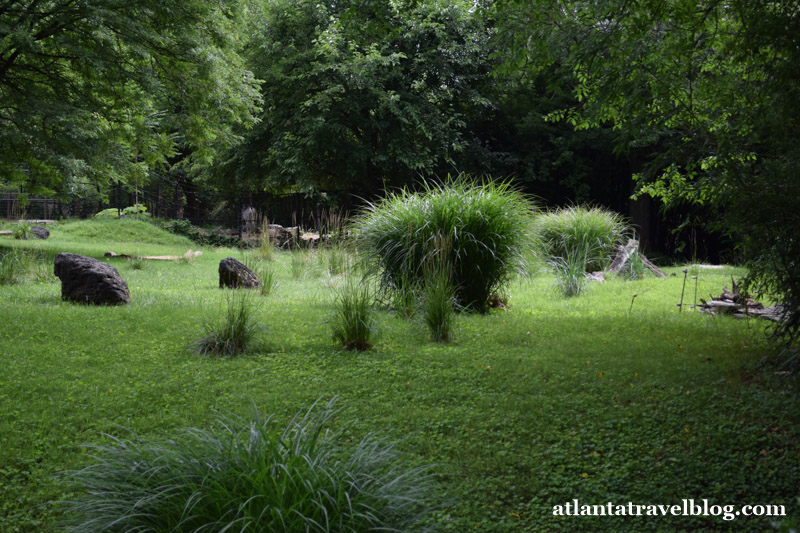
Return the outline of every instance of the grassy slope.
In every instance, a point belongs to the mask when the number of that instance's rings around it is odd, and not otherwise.
[[[136,271],[124,260],[111,260],[131,286],[132,304],[117,308],[95,308],[62,303],[58,283],[0,287],[0,531],[52,531],[59,511],[44,502],[68,496],[53,474],[88,460],[79,444],[103,441],[102,433],[124,434],[121,425],[146,434],[168,434],[177,427],[206,425],[216,410],[246,413],[252,403],[283,420],[319,396],[342,395],[343,419],[354,419],[353,438],[374,430],[403,440],[402,448],[423,460],[441,463],[442,483],[450,502],[435,518],[443,531],[711,530],[762,531],[769,527],[769,519],[740,519],[732,523],[710,518],[553,517],[551,507],[576,498],[587,503],[674,504],[685,498],[709,498],[720,504],[785,504],[797,516],[800,415],[797,383],[756,364],[766,353],[759,324],[677,312],[682,276],[629,283],[618,281],[592,285],[588,294],[568,301],[556,296],[548,275],[511,287],[512,309],[483,316],[459,316],[456,342],[448,346],[429,342],[423,325],[381,313],[382,335],[374,351],[359,355],[334,349],[326,322],[336,281],[313,271],[297,282],[289,276],[289,254],[276,254],[280,285],[269,297],[261,297],[262,349],[234,360],[198,358],[187,351],[187,344],[201,335],[206,319],[222,314],[223,293],[217,287],[218,260],[240,252],[207,250],[192,264],[158,262]],[[170,240],[168,245],[145,244],[160,238],[144,227],[127,238],[140,242],[112,244],[102,235],[87,238],[92,225],[72,233],[54,228],[51,241],[0,243],[99,255],[107,249],[153,254],[182,253],[191,244]],[[700,294],[717,293],[735,270],[700,272]],[[629,315],[632,294],[639,294]]]

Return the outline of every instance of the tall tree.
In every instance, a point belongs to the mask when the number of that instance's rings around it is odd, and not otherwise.
[[[753,285],[769,289],[791,307],[792,314],[778,331],[791,340],[800,334],[800,278],[796,275],[800,254],[800,212],[794,204],[800,193],[800,112],[797,104],[800,88],[800,2],[756,0],[645,0],[638,2],[620,0],[572,1],[503,0],[495,3],[512,39],[513,58],[507,68],[532,72],[554,69],[571,82],[578,104],[552,113],[551,118],[565,120],[579,130],[610,124],[617,133],[617,145],[621,151],[650,145],[652,155],[639,175],[641,192],[661,198],[666,204],[681,202],[701,205],[720,214],[724,227],[737,235],[749,260]]]
[[[0,2],[0,181],[23,184],[29,191],[41,194],[68,193],[86,185],[100,185],[113,181],[142,181],[150,168],[163,164],[181,146],[192,153],[185,166],[207,165],[217,151],[234,141],[233,125],[252,122],[258,99],[257,84],[238,53],[244,42],[238,28],[247,7],[234,0],[220,2],[206,0],[4,0]]]
[[[459,1],[322,1],[274,0],[266,3],[254,31],[250,55],[255,73],[262,81],[264,111],[261,121],[235,150],[221,172],[240,185],[293,190],[341,189],[376,191],[387,185],[407,184],[423,174],[452,170],[454,155],[465,148],[465,114],[468,107],[488,105],[477,90],[475,81],[486,75],[487,33],[470,11],[471,3]]]

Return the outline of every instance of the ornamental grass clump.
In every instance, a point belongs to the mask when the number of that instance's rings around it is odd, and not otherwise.
[[[376,323],[372,307],[373,297],[369,284],[355,279],[351,275],[346,278],[343,284],[337,291],[334,303],[334,309],[330,319],[330,324],[334,341],[345,349],[350,350],[364,351],[371,348],[377,333]]]
[[[452,268],[452,279],[458,304],[467,309],[484,312],[490,295],[498,290],[516,274],[526,270],[526,258],[533,248],[534,238],[532,227],[533,204],[507,182],[478,181],[461,174],[438,185],[426,184],[421,192],[402,191],[388,194],[382,201],[370,205],[356,218],[354,229],[360,240],[359,250],[363,251],[371,268],[381,276],[383,288],[388,291],[403,290],[406,284],[422,287],[425,276],[424,267],[437,252],[436,240],[448,235],[450,247],[447,259]]]
[[[597,256],[599,252],[599,246],[596,241],[587,240],[583,242],[571,242],[563,247],[562,256],[551,256],[547,259],[547,263],[552,269],[556,277],[556,283],[562,295],[566,297],[578,296],[584,291],[587,281],[586,273],[590,258]]]
[[[627,226],[622,216],[609,210],[597,207],[571,206],[548,212],[537,217],[536,222],[537,232],[542,243],[546,259],[550,263],[559,259],[564,262],[573,261],[585,255],[586,263],[584,272],[600,271],[607,267],[615,246],[620,243],[627,231]]]
[[[238,532],[309,533],[385,531],[390,532],[411,532],[420,530],[420,522],[433,508],[431,499],[434,477],[430,466],[413,466],[388,443],[371,435],[352,445],[344,445],[350,439],[343,429],[331,429],[337,412],[332,401],[321,407],[315,404],[308,411],[299,413],[281,431],[271,419],[256,412],[252,418],[222,417],[208,429],[185,429],[169,439],[147,440],[134,434],[126,439],[110,437],[112,444],[89,447],[94,462],[84,469],[66,474],[76,493],[76,499],[67,503],[72,518],[68,531],[75,533],[108,531],[193,532]]]
[[[205,335],[194,343],[193,348],[197,354],[205,356],[236,356],[246,351],[247,347],[251,345],[257,334],[257,325],[255,319],[255,305],[248,291],[232,290],[226,294],[226,310],[225,315],[221,321],[208,323],[205,328]]]

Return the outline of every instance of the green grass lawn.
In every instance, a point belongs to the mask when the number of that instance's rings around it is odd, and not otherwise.
[[[800,391],[796,379],[780,373],[764,340],[763,324],[677,311],[683,277],[679,267],[667,269],[670,278],[593,283],[585,294],[571,300],[560,297],[547,273],[510,286],[511,308],[506,311],[457,316],[454,343],[431,343],[422,321],[408,321],[385,309],[378,313],[381,334],[373,350],[363,353],[342,352],[333,345],[327,321],[340,277],[327,275],[318,254],[310,254],[301,279],[293,279],[290,252],[274,253],[278,284],[268,296],[257,295],[260,335],[257,349],[237,358],[204,358],[192,354],[189,345],[203,335],[205,322],[224,314],[225,293],[218,288],[217,266],[222,257],[241,257],[241,251],[207,249],[191,263],[151,262],[139,271],[124,259],[109,259],[131,286],[131,305],[99,308],[62,302],[58,281],[0,286],[0,531],[55,531],[62,513],[54,502],[71,496],[56,473],[84,465],[90,458],[83,444],[108,442],[103,433],[125,437],[125,427],[144,435],[167,436],[185,426],[206,427],[219,412],[246,415],[255,406],[282,422],[320,397],[340,396],[340,423],[347,423],[354,442],[372,431],[400,441],[400,448],[422,463],[438,463],[443,506],[430,520],[437,530],[453,532],[566,531],[766,531],[772,518],[652,517],[554,517],[553,506],[577,499],[586,504],[677,504],[683,499],[708,499],[719,505],[782,504],[791,516],[800,516]],[[59,223],[48,241],[18,241],[0,236],[0,253],[12,246],[37,250],[49,261],[61,250],[101,257],[104,251],[147,255],[181,254],[194,245],[137,220]],[[742,270],[699,270],[699,295],[717,294]],[[687,284],[686,299],[691,303],[694,287]]]

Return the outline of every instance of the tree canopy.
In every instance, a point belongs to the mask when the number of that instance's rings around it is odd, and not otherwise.
[[[784,330],[792,336],[800,330],[800,289],[796,274],[800,253],[796,232],[800,222],[794,199],[800,197],[800,146],[799,142],[800,110],[797,105],[800,75],[800,5],[797,1],[691,0],[629,2],[618,0],[544,2],[509,0],[495,4],[509,34],[511,58],[505,69],[531,73],[556,72],[559,78],[571,80],[576,104],[551,113],[550,120],[565,120],[578,130],[611,125],[616,132],[617,149],[624,152],[645,146],[649,156],[639,175],[641,193],[661,198],[668,205],[679,203],[699,204],[720,214],[721,226],[737,236],[750,263],[753,284],[777,292],[794,311]]]
[[[84,186],[103,184],[116,180],[131,182],[143,179],[149,169],[163,164],[181,145],[192,152],[185,165],[209,165],[217,151],[234,142],[233,125],[252,122],[258,101],[258,87],[238,52],[244,43],[238,28],[247,6],[231,1],[221,3],[208,0],[6,0],[0,3],[0,172],[5,182],[23,183],[29,192],[46,195],[73,192]]]
[[[443,2],[390,1],[360,2],[355,1],[299,2],[292,0],[275,0],[265,3],[261,14],[253,23],[252,40],[248,55],[257,77],[261,79],[264,108],[260,122],[235,150],[221,172],[224,177],[259,188],[305,190],[348,188],[361,191],[380,190],[384,185],[409,183],[421,173],[452,169],[453,158],[467,146],[465,119],[469,109],[488,105],[477,85],[488,73],[487,31],[470,11],[471,3],[459,1]]]

